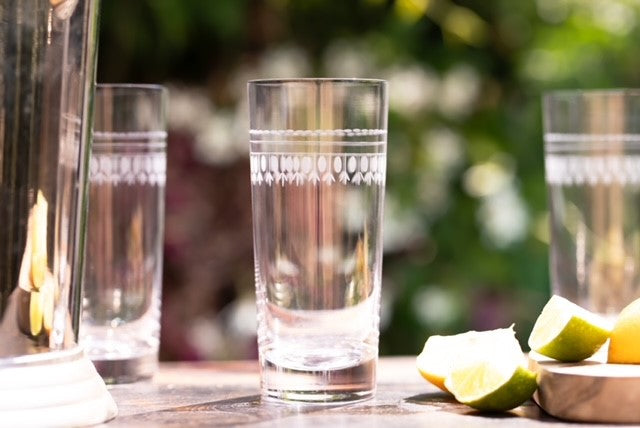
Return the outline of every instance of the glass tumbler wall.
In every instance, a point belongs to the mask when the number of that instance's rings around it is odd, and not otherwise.
[[[0,369],[19,364],[44,363],[61,358],[60,353],[52,350],[72,350],[76,347],[80,310],[80,279],[82,247],[84,240],[86,162],[89,151],[90,109],[95,70],[98,3],[92,0],[31,0],[27,1],[3,0],[0,5]]]
[[[98,85],[96,90],[94,136],[89,172],[89,211],[81,337],[81,343],[105,380],[112,382],[126,382],[150,376],[156,371],[158,359],[165,187],[166,173],[165,88],[153,85]]]
[[[640,178],[640,90],[614,90],[610,91],[564,91],[551,93],[544,97],[545,164],[551,220],[550,272],[553,291],[587,308],[608,316],[614,316],[625,306],[640,295]]]
[[[298,79],[249,81],[250,131],[250,165],[254,230],[255,277],[258,314],[258,340],[263,394],[268,397],[305,401],[340,401],[371,397],[375,390],[375,375],[378,349],[382,248],[381,234],[386,164],[387,109],[386,82],[375,80]]]

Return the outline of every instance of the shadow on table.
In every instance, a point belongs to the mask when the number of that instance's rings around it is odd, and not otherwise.
[[[127,425],[131,424],[150,425],[160,424],[164,426],[220,426],[239,425],[263,422],[289,417],[315,413],[345,406],[345,404],[301,404],[286,402],[265,400],[259,395],[249,395],[168,408],[160,410],[117,418],[115,425],[122,424]]]
[[[512,410],[504,412],[482,412],[469,407],[456,401],[454,397],[444,392],[427,393],[420,394],[409,397],[404,400],[407,403],[422,405],[441,411],[468,416],[473,416],[492,419],[500,419],[523,418],[548,422],[562,422],[546,413],[532,401],[528,401],[516,408]]]
[[[429,408],[460,414],[468,414],[471,409],[467,406],[456,401],[451,395],[444,392],[439,391],[437,392],[432,392],[415,395],[404,399],[406,403],[416,404],[428,407]]]

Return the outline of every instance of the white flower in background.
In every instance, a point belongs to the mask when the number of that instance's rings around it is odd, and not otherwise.
[[[425,237],[425,226],[421,219],[413,209],[403,209],[390,192],[387,192],[385,199],[383,229],[383,247],[385,252],[391,252],[401,250],[407,247],[407,245],[422,239]]]
[[[482,228],[483,233],[490,243],[499,248],[505,248],[525,238],[529,227],[529,216],[524,201],[517,191],[514,183],[512,183],[500,191],[482,199],[481,205],[477,215],[478,220]]]
[[[246,97],[239,100],[234,110],[228,110],[216,109],[212,102],[204,95],[204,91],[193,88],[170,88],[171,100],[169,104],[168,121],[169,128],[186,132],[194,137],[194,152],[200,161],[211,164],[227,164],[235,161],[248,153],[248,143],[247,104]]]
[[[363,77],[370,76],[374,70],[375,66],[375,61],[372,54],[373,50],[363,42],[355,42],[344,40],[338,40],[330,45],[325,51],[323,59],[324,66],[327,75],[339,77]]]
[[[449,291],[445,288],[437,285],[428,285],[421,288],[414,296],[412,302],[412,309],[418,321],[424,326],[436,330],[445,328],[455,322],[460,313],[460,308],[458,304],[458,299]]]
[[[169,87],[171,99],[168,105],[168,112],[167,117],[168,127],[171,129],[186,131],[192,134],[197,133],[202,124],[207,121],[212,112],[212,106],[210,101],[204,94],[203,89],[176,87]]]
[[[228,86],[231,95],[234,100],[239,101],[244,100],[247,96],[247,81],[258,79],[281,78],[296,78],[309,76],[311,70],[309,57],[304,50],[294,45],[287,44],[270,49],[264,52],[259,58],[256,65],[244,63],[239,66],[229,77]]]
[[[291,78],[308,76],[311,71],[310,60],[308,56],[304,50],[294,45],[284,45],[266,51],[260,59],[256,72],[256,78],[264,79],[265,78]]]
[[[228,320],[227,333],[236,338],[248,339],[256,335],[257,323],[257,311],[255,297],[253,293],[246,293],[229,304],[224,310]]]
[[[626,36],[632,31],[637,24],[637,15],[636,10],[624,3],[619,1],[611,0],[604,2],[591,0],[592,14],[594,21],[598,26],[612,34],[620,36]]]
[[[426,214],[430,220],[437,218],[446,212],[449,206],[450,200],[450,193],[446,179],[441,175],[436,174],[427,168],[423,168],[419,173],[418,180],[418,184],[417,197],[421,203],[420,207],[422,212]]]
[[[552,24],[559,24],[566,20],[569,15],[570,9],[570,0],[536,0],[536,7],[538,15],[543,21]]]
[[[477,220],[485,237],[493,245],[498,248],[505,248],[521,240],[526,236],[529,226],[529,215],[524,201],[518,192],[516,183],[513,158],[504,153],[498,153],[488,161],[474,165],[467,170],[463,178],[463,186],[469,195],[480,199],[481,203],[477,215]]]
[[[505,154],[496,154],[488,161],[474,165],[467,170],[463,177],[463,185],[466,192],[471,196],[479,198],[484,197],[488,197],[501,191],[513,182],[515,173],[512,158]]]
[[[606,1],[596,0],[536,0],[536,6],[539,18],[551,24],[559,24],[563,22],[572,14],[579,14],[592,19],[595,24],[613,35],[624,36],[629,34],[637,24],[637,14],[635,8],[631,5],[637,5],[637,1],[630,1],[610,0]]]
[[[256,334],[256,305],[254,295],[247,293],[225,306],[220,313],[215,316],[198,317],[192,322],[187,331],[187,338],[190,344],[195,347],[200,355],[207,359],[228,359],[246,352],[244,348],[247,344],[253,341]]]
[[[470,114],[479,94],[480,88],[480,78],[476,70],[472,67],[468,65],[457,65],[446,73],[441,84],[440,91],[438,98],[438,105],[442,113],[447,116],[453,118],[459,118],[464,117]]]
[[[229,356],[225,351],[227,348],[225,344],[226,340],[222,326],[216,318],[212,317],[198,317],[191,322],[186,334],[188,342],[197,349],[198,354],[208,359],[223,359]]]
[[[238,139],[234,132],[235,116],[233,112],[223,111],[217,111],[210,115],[207,121],[198,130],[195,136],[195,142],[194,151],[199,160],[211,164],[225,164],[230,163],[238,159],[243,152],[239,145],[248,146],[248,136],[242,139]]]
[[[384,330],[390,325],[393,312],[393,305],[395,298],[393,291],[397,287],[389,286],[391,281],[393,281],[389,278],[383,278],[382,283],[385,284],[381,289],[380,310],[379,326],[380,330]]]
[[[422,150],[425,158],[425,166],[418,170],[418,183],[417,196],[421,204],[421,210],[431,220],[439,217],[447,211],[450,201],[449,181],[454,174],[464,161],[464,144],[461,136],[454,131],[441,125],[424,133],[421,139]]]
[[[435,72],[425,67],[417,65],[394,68],[385,74],[389,83],[389,100],[390,108],[403,115],[412,116],[433,106],[438,100],[439,79]]]
[[[429,161],[429,165],[442,175],[449,176],[461,165],[464,160],[464,146],[461,136],[449,128],[442,126],[430,130],[423,135],[422,140],[422,147]]]
[[[526,78],[543,81],[559,80],[565,77],[573,71],[566,65],[562,57],[564,55],[560,50],[554,51],[547,49],[534,49],[527,53],[523,61],[522,72]]]
[[[249,127],[249,110],[247,97],[244,96],[236,103],[234,111],[233,124],[232,132],[233,132],[234,139],[237,143],[237,147],[238,153],[242,156],[248,155],[249,151],[249,135],[248,131]]]

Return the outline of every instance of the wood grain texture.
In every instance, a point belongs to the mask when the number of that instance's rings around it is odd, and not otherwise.
[[[606,354],[602,354],[578,363],[561,363],[532,352],[529,357],[530,367],[538,373],[539,388],[533,399],[548,413],[559,418],[575,421],[609,423],[640,423],[640,365],[605,364]]]
[[[381,358],[378,369],[378,390],[375,399],[351,404],[335,405],[303,405],[262,400],[259,394],[259,375],[257,361],[235,362],[162,363],[160,370],[153,380],[131,384],[111,386],[110,390],[119,407],[119,416],[105,426],[109,427],[194,427],[205,426],[298,427],[302,426],[335,428],[340,426],[359,427],[505,427],[527,428],[548,427],[559,428],[576,427],[546,415],[532,401],[509,412],[496,414],[483,414],[456,402],[453,398],[424,381],[415,369],[415,358],[411,357]]]

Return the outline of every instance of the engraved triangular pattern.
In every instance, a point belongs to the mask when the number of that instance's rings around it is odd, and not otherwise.
[[[599,156],[577,155],[560,155],[546,154],[545,164],[546,181],[551,184],[568,185],[592,185],[617,183],[622,185],[629,184],[640,184],[640,156],[628,155],[609,155]]]
[[[166,181],[166,155],[163,153],[141,153],[137,154],[93,154],[91,157],[89,171],[89,179],[92,183],[103,184],[112,184],[117,185],[121,184],[130,185],[136,184],[165,185]]]
[[[263,151],[251,151],[250,158],[251,181],[252,185],[294,185],[299,186],[305,183],[331,185],[338,183],[344,185],[385,185],[386,153],[379,148],[386,144],[387,131],[383,129],[351,129],[311,130],[270,130],[250,129],[251,144],[256,144],[270,148]],[[287,147],[302,147],[307,146],[323,146],[357,148],[354,152],[329,153],[325,152],[315,153],[298,149],[298,152],[286,150]],[[341,138],[340,142],[334,139]]]
[[[326,153],[316,154],[309,153],[299,154],[268,152],[270,153],[254,153],[250,155],[251,184],[256,185],[301,185],[306,182],[316,185],[320,184],[331,185],[337,182],[344,184],[365,185],[385,185],[386,153],[366,154],[330,154]]]

